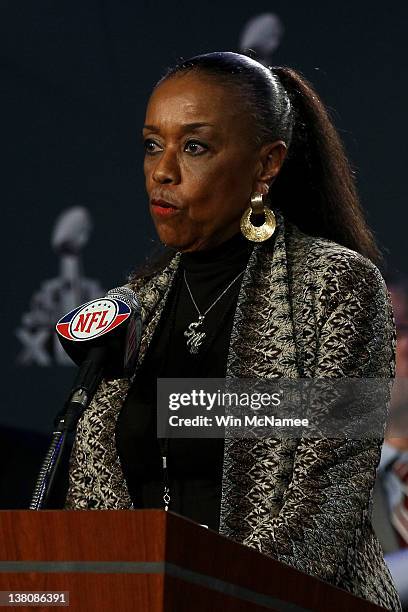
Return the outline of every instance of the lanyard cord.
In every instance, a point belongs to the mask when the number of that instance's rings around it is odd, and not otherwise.
[[[177,276],[175,279],[175,284],[173,296],[169,296],[172,300],[168,320],[169,323],[167,337],[165,344],[165,357],[161,372],[158,374],[165,374],[169,363],[169,356],[172,337],[174,333],[174,328],[177,308],[179,301],[182,283],[181,284],[180,272],[177,270]],[[162,496],[164,510],[168,511],[170,505],[171,499],[168,470],[169,438],[158,438],[158,444],[160,449],[162,466],[163,488],[163,498]]]
[[[172,345],[172,339],[174,335],[177,310],[183,285],[183,279],[180,271],[178,271],[173,296],[169,296],[172,301],[168,318],[169,326],[167,337],[165,344],[165,357],[160,374],[165,374],[169,363],[170,348]],[[171,500],[170,484],[168,468],[169,446],[169,437],[164,438],[158,438],[158,444],[160,449],[163,481],[163,502],[164,510],[168,511]],[[213,342],[219,330],[224,328],[224,323],[232,307],[238,296],[233,292],[229,294],[229,299],[226,304],[223,312],[219,319],[216,327],[208,337],[205,348],[200,355],[200,360],[207,353]],[[193,373],[198,374],[197,370],[200,365],[200,361],[195,362],[196,367]],[[243,273],[242,271],[227,288],[228,289]],[[227,292],[224,290],[223,295]]]

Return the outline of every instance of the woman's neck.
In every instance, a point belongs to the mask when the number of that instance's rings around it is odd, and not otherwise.
[[[180,261],[182,266],[187,270],[191,268],[196,268],[202,266],[213,266],[245,262],[248,260],[254,244],[246,240],[240,232],[230,238],[214,247],[207,249],[182,253]]]

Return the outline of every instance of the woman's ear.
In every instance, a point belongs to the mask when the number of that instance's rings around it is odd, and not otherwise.
[[[287,148],[285,142],[280,140],[262,146],[259,153],[259,159],[258,170],[256,178],[257,185],[254,190],[263,193],[265,184],[269,186],[278,174],[281,168],[287,153]]]

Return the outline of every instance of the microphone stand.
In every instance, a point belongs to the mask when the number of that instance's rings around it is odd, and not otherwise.
[[[103,376],[103,364],[107,351],[105,346],[91,348],[88,357],[82,364],[72,389],[64,411],[56,417],[56,428],[53,432],[50,446],[40,469],[30,504],[29,509],[34,510],[45,509],[65,447],[67,438],[70,433],[75,432],[78,421],[84,411],[89,404]]]

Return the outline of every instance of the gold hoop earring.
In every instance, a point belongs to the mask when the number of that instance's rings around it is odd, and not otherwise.
[[[261,242],[265,241],[271,237],[275,231],[276,227],[276,217],[271,209],[264,205],[263,200],[263,194],[256,192],[251,196],[251,204],[244,212],[241,218],[240,225],[241,231],[245,238],[254,242]],[[256,226],[251,223],[251,214],[264,214],[264,222],[261,226]]]

